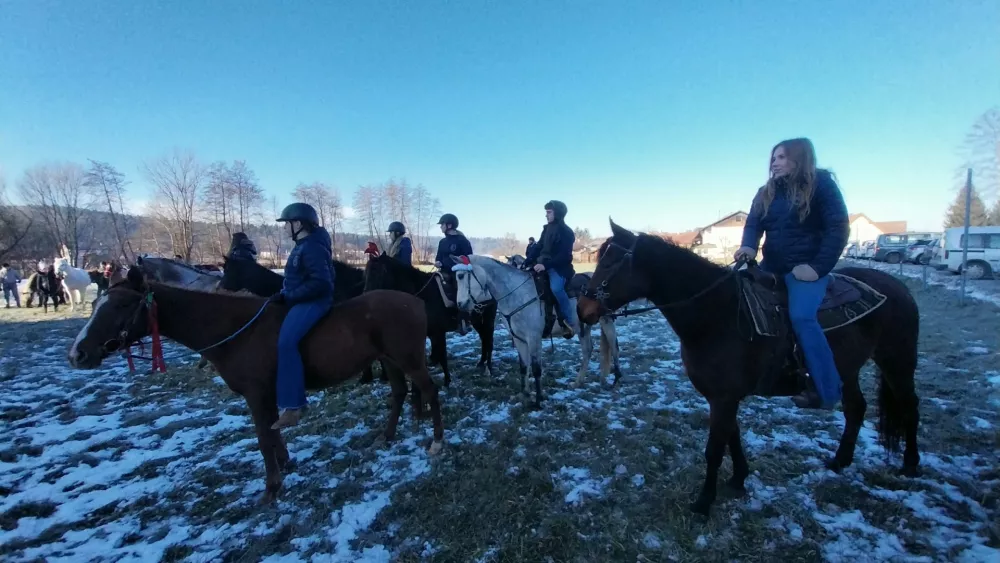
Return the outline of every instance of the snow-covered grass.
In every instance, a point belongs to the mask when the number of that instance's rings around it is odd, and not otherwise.
[[[579,355],[576,343],[557,341],[553,352],[546,343],[545,406],[534,412],[518,393],[516,357],[505,329],[497,329],[498,379],[475,377],[477,336],[450,338],[454,383],[442,394],[447,444],[442,456],[427,457],[430,421],[415,423],[407,406],[396,442],[385,446],[379,439],[387,413],[388,390],[382,383],[366,386],[353,382],[309,397],[313,406],[301,426],[285,433],[294,462],[277,506],[258,507],[265,472],[244,404],[213,373],[194,370],[195,356],[167,343],[168,374],[130,374],[119,358],[94,371],[71,371],[63,356],[83,317],[28,310],[0,312],[0,558],[12,561],[342,561],[675,560],[984,561],[999,558],[1000,424],[1000,318],[992,304],[967,309],[963,316],[950,315],[955,297],[939,287],[923,289],[912,283],[923,318],[917,388],[921,398],[922,477],[909,479],[895,475],[900,459],[889,459],[876,444],[873,370],[862,375],[870,407],[853,466],[838,476],[822,466],[836,449],[843,426],[843,414],[797,410],[787,399],[749,399],[739,418],[752,470],[746,498],[721,496],[707,522],[687,511],[703,480],[708,407],[684,376],[675,336],[660,316],[649,314],[619,321],[624,379],[614,391],[593,379],[583,389],[572,388]]]

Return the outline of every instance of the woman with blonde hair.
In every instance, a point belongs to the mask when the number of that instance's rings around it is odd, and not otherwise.
[[[760,267],[764,270],[784,277],[788,290],[790,320],[815,388],[792,398],[796,405],[803,408],[833,409],[841,397],[841,382],[831,349],[817,319],[817,313],[830,280],[829,273],[836,265],[849,239],[849,222],[847,210],[840,189],[829,171],[817,168],[814,145],[805,137],[780,142],[772,149],[769,180],[756,194],[744,228],[741,246],[735,253],[735,259],[755,259],[761,235],[766,235]]]

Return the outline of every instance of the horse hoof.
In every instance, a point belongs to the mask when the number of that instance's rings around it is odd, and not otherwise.
[[[741,497],[747,495],[747,490],[743,480],[734,477],[726,481],[726,487],[736,496]]]
[[[689,508],[691,512],[702,516],[704,517],[708,517],[710,513],[711,503],[709,500],[700,499],[695,502],[691,504]]]
[[[530,408],[531,410],[536,411],[542,410],[542,405],[541,401],[536,401],[531,402]]]
[[[266,506],[274,504],[277,500],[278,492],[277,490],[268,490],[259,498],[259,505]]]
[[[898,470],[898,475],[910,478],[915,478],[920,476],[921,474],[919,467],[915,466],[904,466]]]
[[[841,464],[835,457],[830,459],[825,463],[825,467],[835,473],[840,474],[845,466],[847,465]]]
[[[437,455],[442,451],[443,447],[443,442],[438,440],[434,440],[427,450],[428,454],[432,456]]]

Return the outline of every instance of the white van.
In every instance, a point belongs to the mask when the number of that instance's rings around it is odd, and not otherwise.
[[[981,227],[969,227],[969,234],[966,271],[969,279],[992,279],[994,274],[1000,272],[1000,226],[983,226]],[[932,264],[939,261],[942,268],[954,273],[961,273],[964,237],[964,227],[956,227],[945,230],[940,240],[940,249],[932,260]]]

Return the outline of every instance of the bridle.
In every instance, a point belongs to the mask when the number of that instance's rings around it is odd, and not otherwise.
[[[603,256],[598,259],[598,267],[607,254],[607,250],[613,247],[623,250],[623,256],[610,267],[607,274],[596,289],[591,292],[589,285],[581,290],[581,295],[596,301],[609,312],[607,316],[614,318],[630,316],[650,311],[685,306],[702,297],[732,277],[736,275],[739,266],[744,260],[738,260],[728,265],[729,272],[692,296],[675,302],[628,310],[628,302],[623,306],[625,310],[619,313],[614,313],[608,301],[611,296],[610,292],[606,289],[609,283],[621,270],[627,263],[629,274],[634,270],[634,253],[640,236],[635,236],[631,245],[627,248],[614,242],[610,242]]]
[[[460,270],[470,274],[468,283],[470,287],[468,294],[469,298],[472,302],[476,311],[481,312],[488,304],[488,302],[480,302],[476,300],[471,289],[471,280],[475,280],[482,291],[491,297],[491,300],[497,303],[497,311],[506,320],[508,328],[513,338],[522,342],[527,343],[524,338],[515,333],[511,320],[515,315],[534,303],[538,302],[541,307],[539,299],[537,294],[531,299],[520,305],[508,314],[501,310],[500,306],[500,302],[514,293],[529,282],[533,281],[533,277],[529,274],[527,279],[499,298],[496,297],[494,292],[490,289],[488,284],[479,279],[475,272],[474,267],[470,264],[468,269]]]

